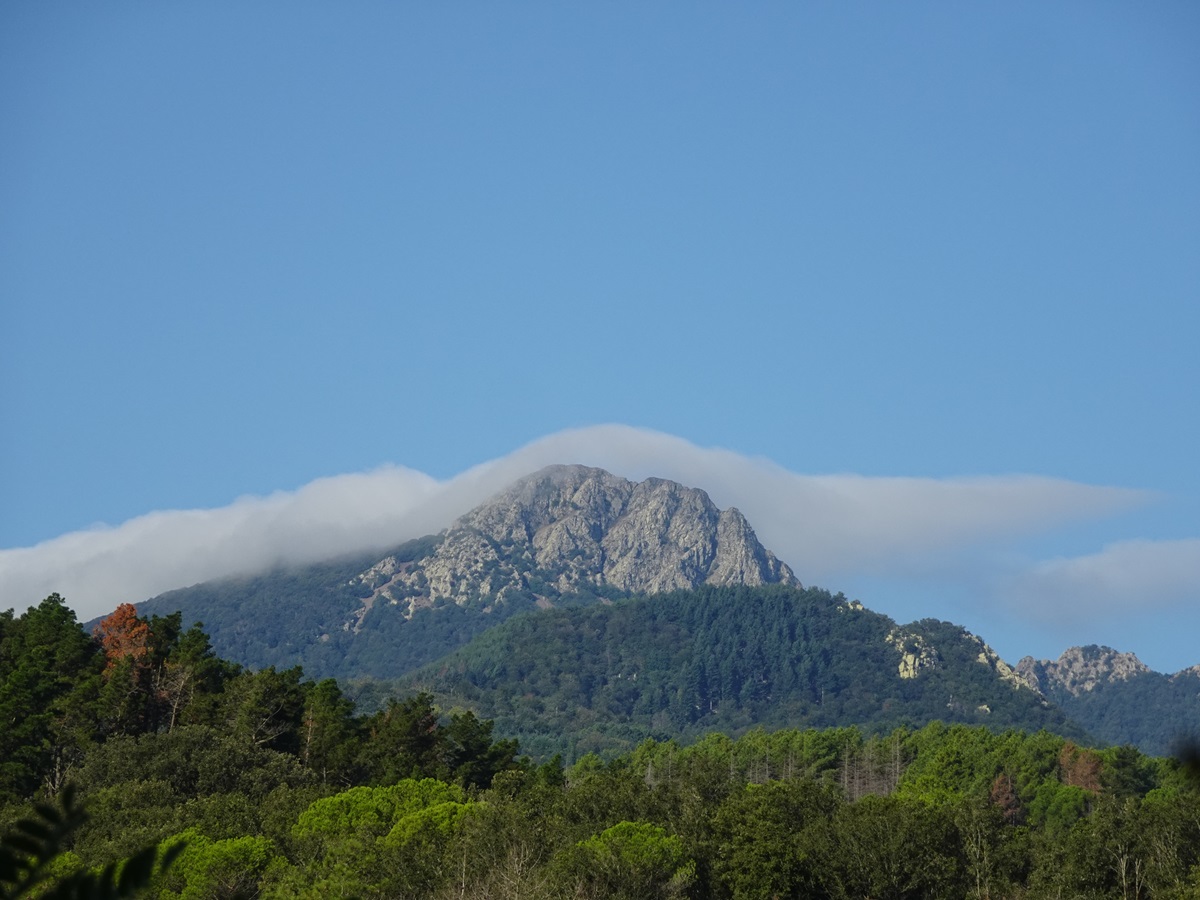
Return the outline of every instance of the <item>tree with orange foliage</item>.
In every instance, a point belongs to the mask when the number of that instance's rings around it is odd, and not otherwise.
[[[1017,825],[1022,815],[1022,808],[1011,778],[1006,772],[1000,772],[993,781],[990,792],[990,803],[999,809],[1005,821],[1011,825]]]
[[[1099,793],[1102,786],[1101,776],[1103,769],[1102,759],[1093,751],[1079,747],[1068,740],[1063,746],[1059,756],[1059,767],[1060,779],[1063,784],[1074,786],[1093,793]]]
[[[103,730],[110,734],[138,732],[149,729],[155,717],[155,705],[151,683],[151,645],[153,636],[149,624],[138,617],[132,604],[125,603],[97,625],[93,632],[105,655],[104,684],[101,694]]]
[[[123,660],[129,658],[134,664],[135,668],[145,663],[149,653],[152,634],[149,625],[137,615],[135,607],[131,604],[125,602],[95,627],[93,634],[100,642],[105,654],[107,662],[105,672],[110,673]]]

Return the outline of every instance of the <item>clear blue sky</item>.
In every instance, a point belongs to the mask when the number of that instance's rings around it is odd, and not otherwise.
[[[1168,669],[1200,663],[1200,641],[1180,637],[1200,625],[1200,564],[1189,556],[1200,531],[1200,12],[1196,3],[764,3],[760,4],[16,3],[0,6],[0,544],[13,549],[156,510],[203,509],[393,462],[444,479],[562,429],[617,421],[772,460],[793,473],[944,478],[1022,473],[1156,493],[1133,510],[1015,537],[983,554],[1027,563],[1096,555],[1115,542],[1165,542],[1176,570],[1166,600],[1133,596],[1096,636]],[[905,619],[937,614],[978,628],[1010,657],[1068,642],[969,599],[974,581],[962,559],[933,575],[892,571],[844,578],[868,605]],[[0,596],[0,607],[40,598]]]

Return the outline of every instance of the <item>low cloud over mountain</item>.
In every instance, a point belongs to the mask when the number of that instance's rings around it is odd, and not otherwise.
[[[607,425],[560,432],[442,482],[402,466],[320,479],[291,492],[242,498],[221,509],[156,511],[116,526],[71,533],[32,547],[0,551],[0,605],[22,608],[53,591],[61,592],[85,619],[106,612],[122,601],[138,601],[166,590],[217,577],[348,552],[386,547],[446,527],[453,519],[526,474],[552,463],[578,463],[600,467],[627,478],[663,477],[705,489],[719,507],[736,506],[748,517],[764,544],[790,565],[804,582],[834,586],[850,572],[899,577],[918,568],[952,568],[958,555],[1065,525],[1115,514],[1150,500],[1147,492],[1024,475],[940,479],[798,474],[770,462],[719,449],[701,448],[677,437],[625,426]],[[1093,557],[1048,562],[1026,574],[1029,584],[1059,592],[1054,601],[1067,610],[1075,608],[1071,591],[1092,590],[1110,560],[1129,583],[1163,573],[1162,559],[1186,561],[1169,567],[1173,598],[1200,593],[1192,541],[1116,545]]]

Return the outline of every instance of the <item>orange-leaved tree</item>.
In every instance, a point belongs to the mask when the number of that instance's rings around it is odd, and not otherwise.
[[[1100,793],[1102,786],[1103,762],[1096,752],[1080,747],[1067,740],[1063,746],[1059,756],[1059,773],[1061,782],[1094,793]]]
[[[101,620],[92,633],[100,642],[107,660],[106,672],[111,672],[122,660],[129,659],[137,666],[146,662],[150,651],[151,631],[149,625],[137,615],[135,607],[129,603],[123,603],[109,616]]]

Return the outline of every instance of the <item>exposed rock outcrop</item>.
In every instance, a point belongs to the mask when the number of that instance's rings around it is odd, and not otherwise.
[[[979,651],[977,662],[988,667],[994,671],[999,678],[1016,688],[1030,687],[1035,690],[1034,686],[1029,684],[1018,672],[1006,662],[981,638],[975,635],[970,635],[970,639],[978,645]]]
[[[897,626],[889,632],[886,638],[887,642],[899,652],[900,658],[897,670],[902,679],[916,678],[922,670],[937,667],[939,661],[936,651],[929,644],[922,635],[907,631]]]
[[[886,636],[886,642],[898,652],[897,671],[902,680],[918,678],[928,670],[958,667],[959,672],[970,666],[979,665],[989,670],[993,678],[1015,690],[1039,692],[1000,657],[982,638],[958,626],[934,620],[924,620],[907,626],[894,626]]]
[[[1124,681],[1152,671],[1132,653],[1123,653],[1108,647],[1090,645],[1083,647],[1073,647],[1066,650],[1057,661],[1041,660],[1025,657],[1016,666],[1017,674],[1030,686],[1051,697],[1059,690],[1076,697],[1093,690],[1101,684]]]
[[[634,483],[600,469],[577,466],[552,466],[524,479],[454,522],[430,557],[403,566],[387,558],[356,579],[374,589],[370,602],[383,600],[412,609],[444,599],[460,604],[481,603],[486,610],[518,590],[542,598],[604,587],[635,593],[657,593],[706,585],[799,584],[790,569],[762,546],[748,522],[736,508],[719,510],[704,491],[659,478]]]

